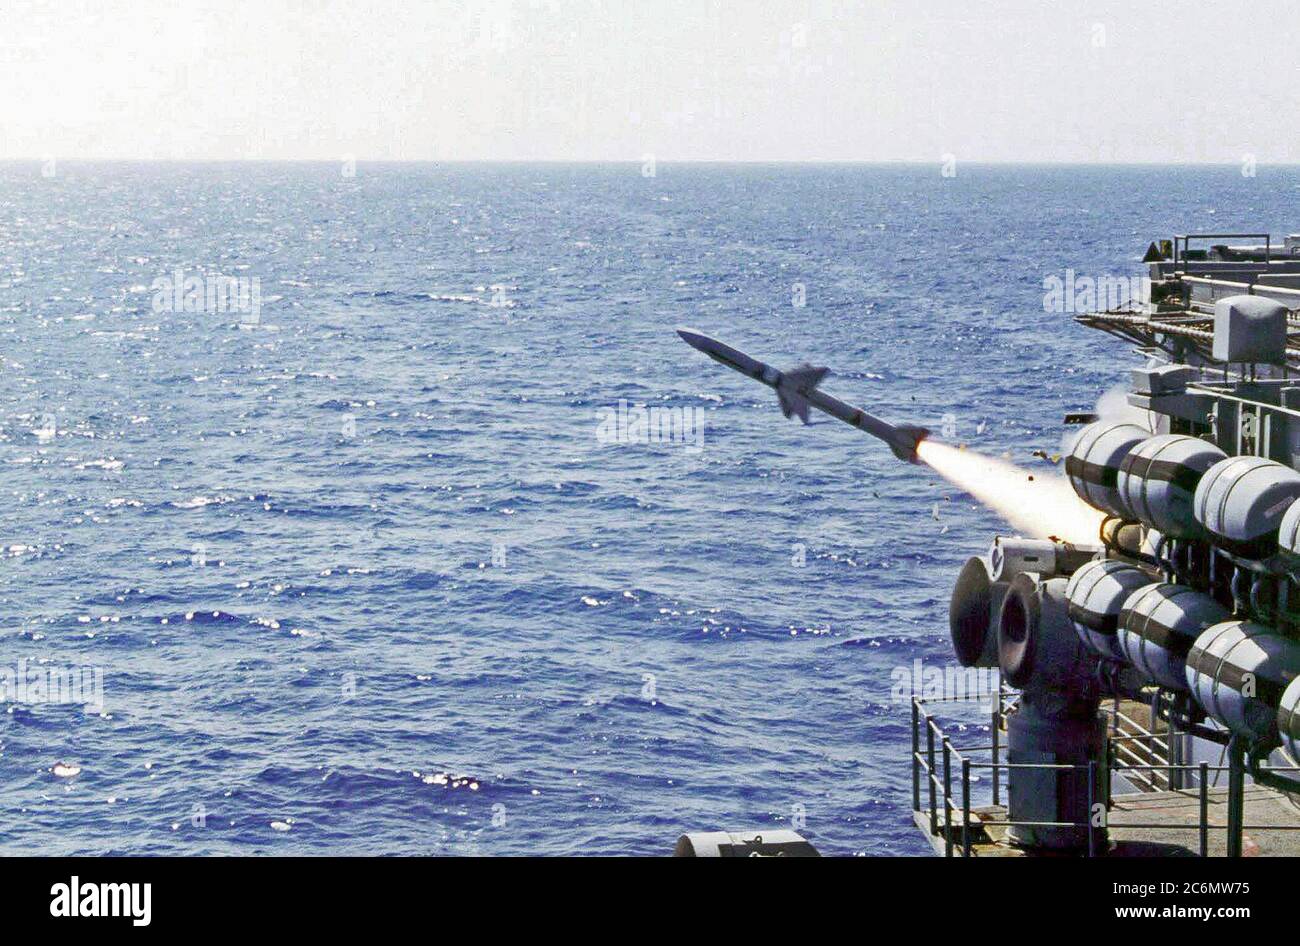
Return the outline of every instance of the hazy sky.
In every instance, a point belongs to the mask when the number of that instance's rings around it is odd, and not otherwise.
[[[507,159],[693,160],[956,160],[1145,161],[1300,162],[1296,79],[1300,10],[1293,0],[1258,3],[1141,2],[810,0],[345,0],[44,0],[0,0],[0,157],[115,158]]]

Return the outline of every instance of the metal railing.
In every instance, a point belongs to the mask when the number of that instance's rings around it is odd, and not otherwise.
[[[973,823],[972,785],[981,771],[990,772],[992,805],[1000,807],[1002,773],[1014,770],[1064,771],[1087,771],[1089,791],[1087,810],[1092,812],[1098,768],[1105,764],[1107,784],[1115,773],[1149,786],[1148,791],[1166,791],[1170,785],[1187,785],[1189,776],[1195,776],[1199,808],[1197,824],[1200,857],[1208,857],[1211,831],[1231,832],[1232,824],[1210,821],[1211,773],[1217,783],[1219,774],[1231,771],[1229,766],[1207,763],[1173,763],[1166,760],[1144,763],[1124,761],[1121,752],[1111,751],[1104,762],[1092,761],[1085,764],[1055,763],[1013,763],[1001,760],[1001,729],[1009,703],[1020,694],[1001,686],[990,724],[991,740],[987,745],[955,746],[927,705],[933,703],[970,703],[971,697],[912,698],[912,807],[915,814],[926,812],[930,837],[943,837],[944,856],[972,857],[975,841],[973,830],[995,827],[1073,828],[1087,831],[1087,856],[1098,856],[1101,831],[1089,822],[1031,821],[981,815],[977,823]],[[1111,711],[1116,727],[1121,720],[1137,731],[1110,736],[1113,742],[1148,740],[1157,759],[1156,745],[1167,749],[1169,744],[1115,707]],[[1125,830],[1184,831],[1193,826],[1183,823],[1127,821],[1113,826]],[[1288,831],[1300,830],[1300,821],[1293,824],[1241,824],[1241,829]],[[1300,772],[1300,766],[1272,766],[1270,772]],[[991,754],[988,762],[971,758],[984,752]],[[961,782],[954,794],[954,774]],[[1156,784],[1163,777],[1165,788]]]
[[[1203,233],[1199,234],[1174,235],[1173,260],[1175,270],[1181,261],[1185,267],[1189,263],[1188,257],[1189,245],[1191,240],[1216,239],[1264,239],[1265,245],[1266,261],[1272,261],[1272,254],[1271,235],[1266,233]]]

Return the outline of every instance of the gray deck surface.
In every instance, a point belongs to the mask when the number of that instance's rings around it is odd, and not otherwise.
[[[1198,789],[1116,795],[1109,818],[1111,846],[1107,856],[1194,856],[1199,854],[1199,793]],[[1300,809],[1282,793],[1255,784],[1246,788],[1244,856],[1300,856]],[[972,856],[1026,856],[1025,852],[1005,843],[1006,826],[982,824],[988,821],[1005,821],[1008,815],[1004,805],[972,808]],[[1227,788],[1211,788],[1208,792],[1209,829],[1208,852],[1211,857],[1226,856]],[[916,826],[927,835],[937,854],[944,854],[943,819],[939,818],[939,833],[930,837],[928,809],[914,815]],[[954,856],[961,856],[961,811],[953,817]]]

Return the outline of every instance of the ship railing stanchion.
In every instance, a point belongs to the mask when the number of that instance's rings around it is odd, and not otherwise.
[[[963,857],[967,858],[971,857],[971,838],[970,831],[971,809],[971,764],[969,759],[963,757],[961,761],[962,771],[963,818],[962,827],[962,839]]]
[[[912,704],[912,804],[914,812],[920,812],[919,751],[919,719],[920,709],[917,697],[913,697]]]
[[[1003,698],[1001,673],[999,669],[996,699],[992,716],[992,805],[1000,805],[1000,772],[999,765],[1000,743],[1000,728],[1002,716]]]
[[[1181,773],[1182,773],[1181,743],[1172,712],[1166,726],[1166,754],[1169,765],[1169,772],[1167,779],[1169,789],[1179,789],[1183,788]],[[1153,744],[1157,742],[1155,735],[1155,727],[1153,727]]]
[[[926,728],[927,732],[927,780],[929,784],[929,807],[931,836],[938,835],[936,792],[934,730],[933,721],[929,719],[927,714]]]
[[[1200,855],[1204,858],[1209,856],[1208,849],[1208,762],[1201,761],[1199,767],[1199,823]]]
[[[1227,836],[1227,858],[1237,858],[1242,857],[1244,789],[1244,753],[1241,737],[1233,735],[1228,744],[1229,770]]]
[[[951,747],[949,738],[945,735],[942,740],[943,760],[944,795],[945,845],[945,857],[953,857],[952,808],[951,772]]]

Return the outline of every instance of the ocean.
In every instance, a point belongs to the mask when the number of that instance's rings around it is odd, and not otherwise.
[[[910,817],[910,707],[896,685],[919,667],[948,667],[947,598],[958,568],[1006,525],[924,468],[901,464],[879,443],[825,417],[808,428],[782,418],[772,393],[688,349],[673,330],[686,323],[782,368],[807,361],[832,368],[825,391],[1050,476],[1067,411],[1089,410],[1140,361],[1122,344],[1044,308],[1045,279],[1137,275],[1148,240],[1184,232],[1300,231],[1300,172],[1296,168],[987,166],[968,165],[90,164],[0,163],[0,620],[0,683],[8,682],[0,731],[0,854],[665,854],[683,831],[797,828],[827,855],[929,854]],[[59,675],[85,683],[80,700],[51,698]],[[988,737],[972,715],[970,740]]]

